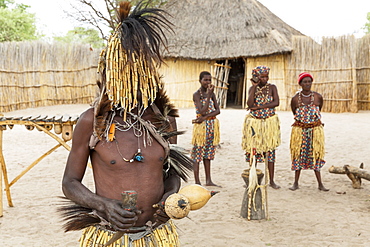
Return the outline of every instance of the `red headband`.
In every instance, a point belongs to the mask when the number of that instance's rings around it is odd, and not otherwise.
[[[312,75],[306,72],[302,72],[304,73],[299,74],[298,81],[299,84],[301,80],[306,77],[310,77],[312,80],[313,82],[313,78]]]

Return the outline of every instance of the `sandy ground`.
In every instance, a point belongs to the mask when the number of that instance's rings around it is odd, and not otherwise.
[[[370,170],[370,112],[348,113],[339,114],[323,113],[326,135],[326,164],[321,172],[324,184],[331,191],[323,192],[318,190],[313,171],[302,171],[299,190],[291,192],[288,188],[292,185],[294,174],[290,169],[289,143],[290,127],[293,121],[292,112],[278,112],[281,121],[282,145],[277,149],[276,181],[282,188],[278,190],[268,188],[268,220],[250,221],[240,217],[241,205],[245,189],[241,173],[247,166],[240,146],[242,125],[246,111],[238,109],[223,109],[219,117],[221,126],[221,147],[217,150],[216,157],[212,164],[212,174],[214,182],[222,186],[221,192],[213,197],[202,209],[190,212],[189,218],[176,221],[182,245],[186,247],[251,246],[368,246],[370,237],[370,181],[363,180],[362,189],[352,189],[350,180],[344,175],[328,173],[329,166],[342,166],[348,164],[358,167],[362,161],[365,165],[365,169]],[[59,148],[40,162],[11,187],[12,199],[15,207],[8,207],[6,195],[3,191],[3,215],[0,219],[0,246],[78,246],[79,232],[63,233],[62,224],[56,210],[58,203],[57,197],[62,195],[61,180],[68,152],[63,148]],[[35,160],[57,143],[45,133],[35,130],[29,131],[23,126],[15,126],[12,130],[7,129],[3,135],[3,150],[10,181]],[[67,114],[72,115],[81,114],[89,105],[61,105],[57,106],[30,109],[6,113],[7,116],[20,116],[44,114],[48,115]],[[195,114],[193,109],[180,109],[181,116],[178,120],[178,128],[188,132],[179,138],[179,144],[190,151],[191,121]],[[91,169],[88,169],[84,183],[93,190]],[[204,170],[201,166],[201,178],[204,183]],[[192,175],[188,183],[195,182]],[[263,164],[257,167],[264,170]]]

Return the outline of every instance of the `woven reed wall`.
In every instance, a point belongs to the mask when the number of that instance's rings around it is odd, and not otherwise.
[[[358,110],[370,110],[370,34],[360,39],[356,40],[356,69],[357,91],[357,98]]]
[[[277,88],[280,100],[280,104],[277,108],[277,110],[286,110],[290,105],[290,95],[287,95],[284,73],[285,69],[285,59],[286,55],[273,55],[269,56],[250,58],[246,58],[245,61],[246,66],[245,67],[245,82],[244,86],[245,86],[243,95],[244,101],[242,107],[246,109],[247,105],[248,91],[251,85],[251,81],[250,80],[252,71],[256,66],[263,65],[270,67],[269,79],[269,83],[275,84]]]
[[[193,98],[193,94],[200,86],[199,80],[199,76],[200,72],[205,71],[211,72],[211,67],[216,61],[206,61],[192,60],[180,59],[176,60],[172,59],[166,59],[165,61],[167,65],[163,65],[160,69],[161,76],[162,74],[165,85],[165,88],[169,96],[171,101],[179,108],[194,107]]]
[[[324,99],[324,104],[323,111],[339,113],[342,112],[356,112],[359,110],[370,110],[370,49],[370,39],[369,35],[361,39],[356,39],[352,36],[344,36],[336,38],[324,38],[321,44],[318,44],[311,39],[304,37],[294,37],[293,42],[293,52],[287,56],[285,79],[287,94],[293,96],[300,87],[297,82],[298,75],[305,71],[310,73],[314,76],[313,90],[321,93]]]
[[[5,42],[0,44],[0,112],[5,112],[32,107],[55,105],[60,104],[87,103],[91,103],[96,94],[96,71],[99,51],[91,51],[87,45],[48,44],[41,42]]]

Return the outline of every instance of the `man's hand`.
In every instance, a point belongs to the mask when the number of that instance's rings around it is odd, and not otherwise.
[[[121,201],[111,199],[107,199],[104,204],[105,204],[104,214],[106,215],[106,219],[111,223],[113,229],[117,231],[120,231],[127,232],[131,227],[135,226],[136,221],[138,220],[138,215],[140,215],[142,211],[138,210],[130,210],[124,209]]]
[[[164,202],[163,200],[153,206],[157,208],[157,209],[154,215],[155,220],[154,225],[154,227],[156,227],[166,222],[170,219],[168,215],[167,215],[165,211],[164,206],[165,200]]]

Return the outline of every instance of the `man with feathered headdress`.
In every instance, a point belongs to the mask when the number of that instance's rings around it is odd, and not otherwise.
[[[166,40],[161,29],[170,28],[171,24],[166,18],[166,14],[162,9],[150,8],[140,2],[130,13],[131,7],[128,2],[121,2],[118,12],[118,26],[109,39],[107,47],[101,53],[98,68],[101,78],[98,82],[100,93],[93,106],[82,114],[74,130],[72,148],[68,158],[63,179],[63,192],[68,199],[74,202],[60,208],[67,221],[65,231],[84,229],[80,246],[144,246],[179,246],[178,237],[175,227],[163,210],[163,203],[169,195],[178,191],[180,187],[180,178],[187,180],[187,172],[192,170],[192,161],[177,147],[168,145],[179,132],[173,130],[175,126],[173,119],[177,116],[177,111],[170,102],[163,89],[163,85],[157,70],[162,61],[161,50]],[[94,176],[95,194],[81,183],[90,157]]]

